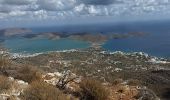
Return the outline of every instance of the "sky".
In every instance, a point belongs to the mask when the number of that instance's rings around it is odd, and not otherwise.
[[[169,19],[170,17],[170,0],[0,0],[0,27],[7,26],[12,26],[19,25],[17,26],[28,25],[41,25],[45,24],[49,25],[51,24],[76,23],[100,22],[102,23],[104,21],[108,22],[113,21],[118,21],[139,20],[143,20],[160,19],[158,20],[165,19]]]

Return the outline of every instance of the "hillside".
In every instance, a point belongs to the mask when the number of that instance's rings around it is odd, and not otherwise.
[[[46,88],[53,89],[50,91],[58,91],[59,94],[63,95],[61,99],[56,99],[59,100],[104,100],[99,98],[108,98],[106,100],[136,100],[140,98],[142,100],[159,100],[159,97],[164,100],[170,100],[168,95],[169,91],[170,78],[169,70],[170,61],[165,59],[161,59],[149,56],[143,53],[127,53],[119,52],[111,53],[93,49],[69,51],[56,52],[41,54],[33,56],[14,56],[10,56],[11,60],[1,59],[1,69],[0,73],[4,76],[13,81],[17,84],[22,84],[18,85],[19,90],[14,89],[18,94],[14,93],[10,88],[1,93],[1,97],[11,97],[12,95],[16,98],[20,98],[22,100],[22,98],[32,98],[31,89],[38,88],[47,89]],[[42,94],[36,94],[42,100],[48,97],[41,97]],[[46,95],[51,95],[47,93],[51,90],[49,90],[42,92]],[[25,90],[29,94],[25,94],[21,90]],[[37,89],[37,93],[42,90]],[[42,84],[38,85],[37,81]],[[38,100],[36,99],[28,99],[31,100]],[[3,95],[5,91],[6,95]],[[97,94],[101,92],[103,94]]]
[[[26,33],[31,33],[31,30],[24,28],[7,28],[5,29],[1,29],[0,32],[0,36],[8,37],[18,35],[22,35]]]

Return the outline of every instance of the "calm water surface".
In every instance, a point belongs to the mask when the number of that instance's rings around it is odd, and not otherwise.
[[[65,50],[76,49],[87,48],[91,45],[88,42],[75,40],[67,39],[50,40],[49,39],[41,38],[34,39],[20,38],[12,38],[7,40],[3,43],[7,49],[8,48],[12,53],[37,53],[51,51],[56,51]]]
[[[165,21],[163,22],[155,22],[135,23],[130,23],[115,25],[111,24],[97,25],[92,25],[76,26],[54,27],[45,27],[47,28],[42,27],[36,28],[32,28],[33,32],[37,33],[38,32],[63,32],[69,34],[69,33],[80,32],[99,33],[99,32],[104,34],[111,33],[116,33],[125,34],[129,32],[144,32],[148,33],[148,34],[142,37],[134,37],[122,39],[116,39],[108,40],[102,47],[107,50],[112,51],[136,52],[144,52],[154,56],[162,57],[166,57],[170,58],[170,21]],[[34,53],[50,51],[75,49],[80,48],[78,49],[87,48],[91,45],[88,42],[75,40],[67,39],[52,40],[44,39],[36,39],[16,38],[11,38],[13,39],[8,39],[4,42],[2,43],[4,44],[6,48],[10,49],[11,52],[19,53],[22,52]]]

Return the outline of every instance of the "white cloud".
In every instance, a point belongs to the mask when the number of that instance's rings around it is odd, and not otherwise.
[[[53,11],[64,10],[72,9],[76,4],[77,3],[76,0],[38,0],[38,3],[41,9],[49,10]]]
[[[170,0],[0,0],[0,19],[13,19],[13,17],[20,19],[34,19],[57,18],[66,17],[73,16],[71,17],[78,16],[128,16],[139,16],[157,14],[161,13],[162,14],[170,14]]]
[[[27,5],[37,0],[2,0],[0,1],[4,4],[15,5]]]
[[[21,16],[26,14],[26,12],[22,11],[12,11],[14,12],[10,12],[9,15],[12,16]]]
[[[87,5],[108,5],[113,3],[117,3],[117,0],[80,0],[77,2],[83,3]]]

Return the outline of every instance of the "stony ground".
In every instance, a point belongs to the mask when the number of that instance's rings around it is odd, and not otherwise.
[[[92,77],[102,81],[105,82],[113,83],[115,79],[122,78],[120,79],[127,80],[134,79],[139,80],[139,84],[142,86],[145,86],[149,88],[154,91],[157,95],[165,100],[169,100],[170,99],[169,95],[170,89],[169,83],[170,85],[170,62],[169,60],[160,58],[152,57],[146,54],[142,53],[129,53],[115,52],[113,53],[105,52],[101,50],[88,49],[86,50],[80,50],[64,52],[54,52],[43,54],[41,54],[37,56],[22,58],[12,59],[16,62],[21,63],[25,63],[33,66],[37,66],[46,72],[62,72],[66,70],[68,70],[80,76],[87,77]]]

